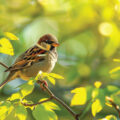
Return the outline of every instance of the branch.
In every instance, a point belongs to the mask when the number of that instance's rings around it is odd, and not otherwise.
[[[41,85],[40,86],[42,85],[44,90],[46,90],[50,96],[51,97],[43,101],[37,103],[31,104],[21,102],[21,104],[23,104],[25,106],[36,106],[36,105],[44,103],[49,101],[53,99],[63,106],[65,109],[66,107],[66,110],[76,119],[74,120],[79,120],[79,118],[80,114],[76,114],[69,106],[60,99],[53,94],[51,90],[50,90],[46,84],[43,84],[43,81],[39,80],[36,82]],[[8,68],[8,66],[1,62],[0,63],[3,67]]]
[[[21,103],[25,106],[36,106],[36,105],[44,103],[49,101],[53,98],[51,97],[47,99],[37,103],[31,104],[26,103],[22,102]]]
[[[50,89],[49,89],[47,85],[43,83],[45,81],[41,80],[38,80],[37,83],[41,86],[42,84],[42,88],[47,91],[47,92],[50,96],[51,97],[45,100],[34,104],[22,103],[24,106],[33,106],[47,102],[51,100],[55,100],[56,101],[60,104],[65,108],[66,108],[66,110],[76,119],[74,120],[79,120],[79,118],[80,114],[77,114],[74,112],[73,111],[69,106],[60,99],[54,95]]]
[[[1,65],[6,68],[8,69],[9,67],[3,63],[1,61],[0,64]]]
[[[76,119],[74,120],[79,120],[79,117],[78,119],[79,115],[80,114],[77,114],[74,112],[73,111],[69,106],[60,99],[53,94],[51,90],[50,90],[46,84],[43,84],[43,81],[39,80],[36,82],[41,85],[42,83],[43,85],[43,87],[48,93],[51,97],[53,99],[63,106],[65,109],[66,107],[66,110]]]
[[[115,108],[119,115],[119,119],[120,117],[120,107],[115,103],[114,102],[110,97],[106,97],[106,98],[114,108]]]

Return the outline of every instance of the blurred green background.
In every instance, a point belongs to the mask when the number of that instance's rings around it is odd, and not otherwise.
[[[84,86],[92,85],[96,81],[100,81],[103,83],[103,87],[109,84],[120,86],[119,78],[115,78],[110,76],[109,71],[119,65],[120,63],[113,62],[113,58],[120,58],[120,0],[0,0],[0,35],[4,32],[12,32],[21,39],[18,41],[11,41],[14,47],[15,55],[11,56],[3,54],[0,54],[0,60],[9,66],[14,62],[15,58],[36,42],[41,36],[47,33],[51,33],[55,35],[58,39],[60,43],[60,47],[58,49],[59,58],[57,63],[53,72],[57,73],[64,76],[65,80],[57,80],[55,86],[52,86],[49,82],[49,85],[53,91],[57,96],[61,98],[69,104],[72,97],[70,90],[71,90],[77,87]],[[7,84],[1,92],[3,98],[16,90],[15,87],[22,83],[24,81],[18,80],[11,82]],[[70,114],[65,110],[61,107],[61,111],[57,111],[58,116],[60,120],[73,120]],[[5,71],[4,67],[0,67],[0,83],[5,79],[7,74],[3,72]],[[38,96],[45,96],[40,94],[39,89],[37,86],[33,94],[35,96],[34,101],[40,100]],[[105,109],[99,116],[100,118],[106,114],[112,113],[115,111]],[[84,106],[78,106],[72,108],[79,113],[79,111],[84,110]],[[92,119],[92,114],[88,113],[82,118],[85,120]],[[30,113],[28,120],[35,120]],[[14,120],[11,116],[8,120]]]

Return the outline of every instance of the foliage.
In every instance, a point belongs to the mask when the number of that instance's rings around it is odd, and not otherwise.
[[[9,39],[12,40],[18,40],[18,39],[14,34],[7,32],[5,32],[3,37],[0,38],[0,53],[2,53],[10,55],[14,55],[13,47],[9,40]]]
[[[4,120],[8,115],[14,111],[14,116],[20,120],[26,120],[27,116],[27,108],[30,108],[32,111],[32,113],[35,119],[37,120],[41,119],[50,120],[57,120],[58,118],[55,112],[53,111],[55,110],[59,110],[59,108],[55,103],[51,102],[47,102],[42,104],[38,104],[34,106],[24,106],[24,102],[26,104],[34,103],[32,101],[28,101],[24,98],[33,92],[34,86],[36,81],[40,78],[45,79],[46,76],[51,76],[53,81],[54,78],[59,78],[57,79],[63,78],[63,77],[57,74],[53,73],[47,74],[49,73],[43,73],[43,71],[41,75],[41,72],[40,72],[35,79],[30,79],[28,82],[21,85],[18,87],[20,88],[18,92],[14,93],[8,98],[4,101],[1,101],[0,106],[1,110],[0,108],[0,116],[1,120]],[[43,101],[44,100],[48,98],[43,98],[45,99],[40,99],[39,102]]]
[[[69,104],[69,101],[71,101],[70,105],[72,105],[73,110],[78,111],[84,111],[81,117],[83,120],[94,119],[118,119],[117,112],[112,108],[107,106],[107,105],[111,106],[109,102],[104,99],[108,96],[118,105],[120,105],[120,94],[119,90],[120,84],[120,37],[120,1],[118,0],[54,0],[0,0],[0,61],[4,62],[8,65],[12,65],[10,64],[13,63],[13,59],[23,52],[37,41],[41,35],[48,33],[54,34],[58,39],[60,43],[60,47],[58,49],[58,61],[53,72],[61,74],[65,79],[60,78],[56,81],[49,75],[45,73],[45,79],[49,80],[55,87],[51,87],[54,93],[55,93]],[[27,87],[24,88],[22,92],[18,92],[13,94],[9,99],[13,102],[17,100],[21,97],[21,99],[30,95],[30,93],[34,88],[35,92],[32,93],[31,101],[33,101],[35,95],[36,102],[41,97],[46,98],[46,96],[38,91],[33,85],[26,83]],[[0,96],[1,99],[5,100],[6,94],[15,92],[14,87],[18,85],[17,81],[13,82],[6,85]],[[68,119],[72,120],[71,116],[63,110],[59,111],[61,112],[56,112],[59,119],[64,120]],[[1,74],[0,77],[1,83],[7,75],[3,72],[4,68],[0,67]],[[11,32],[18,36],[21,39],[18,41],[14,41],[11,39],[16,39],[16,37],[11,38]],[[34,118],[32,114],[28,113],[29,118],[26,119],[30,120]],[[11,117],[14,112],[7,116],[14,120],[18,119]],[[14,51],[16,56],[9,56],[4,54],[14,55]],[[99,106],[95,108],[96,104]]]
[[[103,110],[103,109],[106,105],[111,107],[112,106],[106,98],[108,97],[106,96],[108,96],[113,99],[114,102],[119,103],[116,101],[119,101],[119,96],[118,98],[120,91],[120,89],[117,87],[113,85],[107,85],[107,86],[103,88],[101,87],[102,83],[98,81],[97,80],[94,84],[94,86],[93,86],[82,87],[76,88],[70,92],[74,93],[74,95],[71,101],[71,104],[72,106],[77,105],[83,105],[87,103],[88,100],[88,103],[90,103],[90,105],[88,104],[87,106],[84,114],[88,112],[90,109],[91,107],[91,111],[94,118],[95,117],[97,113],[98,113]]]

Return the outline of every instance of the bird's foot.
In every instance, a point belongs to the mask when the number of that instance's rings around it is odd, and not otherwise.
[[[36,82],[39,84],[40,84],[41,89],[44,90],[45,90],[45,86],[48,87],[48,83],[44,80],[40,80]]]

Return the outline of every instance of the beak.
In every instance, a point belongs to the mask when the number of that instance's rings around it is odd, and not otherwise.
[[[52,43],[52,46],[57,47],[59,46],[59,43]]]

